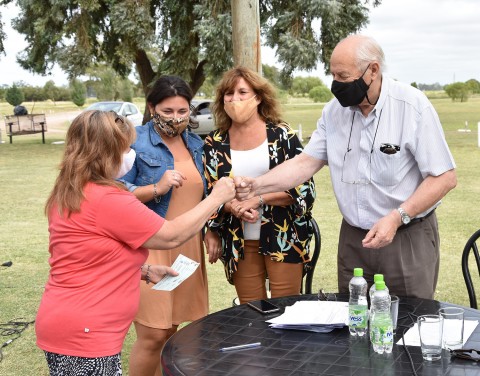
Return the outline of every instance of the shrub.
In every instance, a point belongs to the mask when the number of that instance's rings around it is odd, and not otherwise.
[[[316,86],[309,91],[309,97],[315,102],[328,102],[333,96],[330,90],[325,86]]]
[[[76,79],[74,79],[71,83],[71,96],[73,103],[79,107],[83,106],[85,104],[86,98],[86,87],[84,83]]]
[[[445,86],[445,91],[450,98],[454,101],[458,99],[462,102],[466,102],[468,99],[469,93],[469,89],[466,83],[460,82],[459,82],[451,84]]]
[[[15,107],[16,106],[20,105],[24,100],[24,95],[22,91],[14,84],[13,84],[11,88],[7,89],[5,96],[6,101],[11,105]]]

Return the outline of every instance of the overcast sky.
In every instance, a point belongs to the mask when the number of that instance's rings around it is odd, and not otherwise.
[[[374,37],[383,48],[386,56],[387,73],[394,78],[407,83],[415,82],[431,84],[437,82],[444,84],[475,78],[480,81],[480,0],[383,0],[381,5],[370,12],[370,24],[361,33]],[[32,85],[41,86],[51,78],[59,85],[67,83],[66,77],[59,69],[55,69],[52,76],[33,75],[19,67],[15,60],[15,55],[26,46],[23,38],[10,27],[10,21],[17,13],[13,5],[0,7],[7,37],[5,44],[7,56],[0,55],[0,84],[11,84],[15,81],[22,80]],[[273,52],[262,48],[263,63],[277,66]],[[331,77],[324,77],[322,65],[317,70],[312,72],[297,72],[295,74],[320,76],[329,86]]]

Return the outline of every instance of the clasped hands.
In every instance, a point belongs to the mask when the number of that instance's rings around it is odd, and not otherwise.
[[[258,208],[260,207],[260,201],[258,197],[256,197],[253,188],[254,179],[253,178],[237,176],[234,180],[236,192],[236,197],[230,203],[226,204],[226,210],[231,212],[236,217],[246,222],[254,223],[258,220],[259,214]]]
[[[224,210],[230,212],[236,217],[245,221],[255,223],[258,219],[259,213],[257,209],[259,205],[259,200],[252,199],[254,194],[250,192],[252,186],[247,182],[252,178],[246,178],[236,177],[235,179],[224,177],[217,181],[213,189],[212,194],[216,191],[224,191],[229,198],[225,202]],[[211,263],[215,263],[221,256],[223,251],[221,239],[219,237],[215,232],[208,230],[205,236],[204,240],[208,256],[208,261]],[[235,197],[240,193],[241,197]],[[252,200],[248,200],[249,196],[250,195]]]

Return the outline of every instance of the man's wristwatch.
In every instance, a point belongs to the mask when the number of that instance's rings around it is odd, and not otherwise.
[[[399,207],[397,209],[400,214],[402,223],[405,225],[409,224],[411,221],[411,219],[409,215],[407,214],[403,208]]]

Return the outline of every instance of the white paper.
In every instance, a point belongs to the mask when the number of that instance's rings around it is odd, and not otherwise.
[[[418,326],[416,322],[413,327],[408,330],[404,335],[406,345],[411,346],[420,346],[420,340]],[[478,324],[478,320],[469,320],[465,319],[464,324],[463,345],[464,345],[475,329]],[[401,338],[397,343],[397,345],[404,345]]]
[[[171,267],[177,272],[179,273],[178,276],[167,275],[160,281],[152,287],[152,289],[166,291],[171,291],[174,289],[190,276],[192,275],[199,265],[199,263],[181,254],[180,254],[175,261]]]
[[[336,328],[342,327],[348,324],[348,302],[324,301],[297,301],[294,305],[286,307],[284,314],[266,321],[270,323],[270,327],[280,329],[286,329],[305,330],[317,332],[329,332]]]

